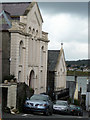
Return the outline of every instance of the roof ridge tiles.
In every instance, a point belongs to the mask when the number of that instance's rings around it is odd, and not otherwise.
[[[25,3],[23,4],[32,3],[30,2],[4,2],[0,3],[1,4],[20,4]]]

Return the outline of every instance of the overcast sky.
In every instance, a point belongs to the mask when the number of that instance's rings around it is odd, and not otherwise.
[[[65,54],[66,61],[67,60],[72,60],[87,59],[88,57],[88,3],[78,2],[63,2],[65,3],[59,2],[54,2],[48,3],[50,2],[46,3],[39,3],[39,5],[43,18],[44,21],[43,26],[43,30],[49,33],[49,37],[50,41],[48,49],[60,49],[61,47],[61,43],[62,41],[64,45],[63,46]]]
[[[49,37],[50,42],[49,43],[48,49],[60,50],[61,46],[61,42],[63,42],[64,45],[63,46],[65,54],[66,61],[67,60],[72,60],[87,59],[88,57],[88,2],[86,2],[83,0],[85,2],[77,2],[77,0],[71,0],[74,1],[72,2],[39,2],[38,4],[44,21],[43,26],[43,31],[45,31],[49,33],[48,37]],[[2,0],[8,2],[11,0]],[[15,1],[19,1],[21,0],[17,0]],[[26,2],[23,0],[22,0],[22,1]],[[28,1],[30,0],[26,0]],[[89,0],[85,0],[87,1]],[[78,0],[79,1],[81,0]]]

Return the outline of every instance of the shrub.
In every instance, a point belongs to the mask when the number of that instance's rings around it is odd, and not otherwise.
[[[30,92],[33,93],[34,93],[34,89],[30,87],[29,88]]]
[[[70,97],[68,100],[69,105],[70,104],[72,103],[72,99]]]
[[[80,104],[79,100],[74,99],[74,104],[76,105],[80,105]]]
[[[15,76],[11,74],[12,75],[4,76],[4,80],[8,80],[10,83],[10,80],[15,78]]]
[[[17,109],[21,112],[23,112],[23,106],[25,102],[26,98],[30,98],[34,93],[34,90],[31,88],[25,83],[18,83],[17,86]]]

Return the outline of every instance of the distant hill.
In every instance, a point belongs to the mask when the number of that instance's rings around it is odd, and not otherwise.
[[[68,65],[72,65],[85,66],[90,66],[90,59],[86,60],[82,60],[72,61],[66,61],[67,66]]]

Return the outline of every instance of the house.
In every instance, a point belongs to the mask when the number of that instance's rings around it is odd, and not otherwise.
[[[66,66],[64,53],[63,46],[63,44],[61,44],[61,50],[48,50],[48,66],[47,81],[47,91],[48,93],[52,98],[55,94],[56,99],[58,99],[58,96],[59,94],[57,93],[58,95],[57,94],[56,96],[56,92],[63,90],[66,88],[66,75],[67,71]]]
[[[34,93],[37,94],[41,93],[42,92],[46,92],[47,71],[47,60],[48,44],[49,40],[48,39],[48,33],[47,33],[43,31],[42,30],[43,19],[41,14],[39,8],[38,4],[35,2],[17,2],[13,3],[2,3],[2,11],[0,11],[0,19],[2,19],[2,25],[0,25],[0,30],[2,34],[2,72],[3,70],[2,76],[3,78],[8,75],[14,75],[17,81],[15,82],[20,83],[24,83],[24,82],[29,86],[34,89]],[[9,99],[8,105],[8,106],[12,106]],[[3,85],[3,87],[7,87],[8,88],[8,92],[10,92],[9,88],[7,86]],[[13,98],[14,100],[15,97],[16,96],[12,97],[11,98]],[[12,94],[13,96],[13,93],[10,93],[10,95]],[[16,87],[13,88],[17,89]],[[14,101],[13,105],[15,103]],[[9,98],[10,100],[10,97],[7,98]]]
[[[78,82],[74,81],[67,81],[66,84],[66,88],[69,88],[69,97],[70,97],[72,101],[70,102],[74,103],[74,99],[78,100]]]

